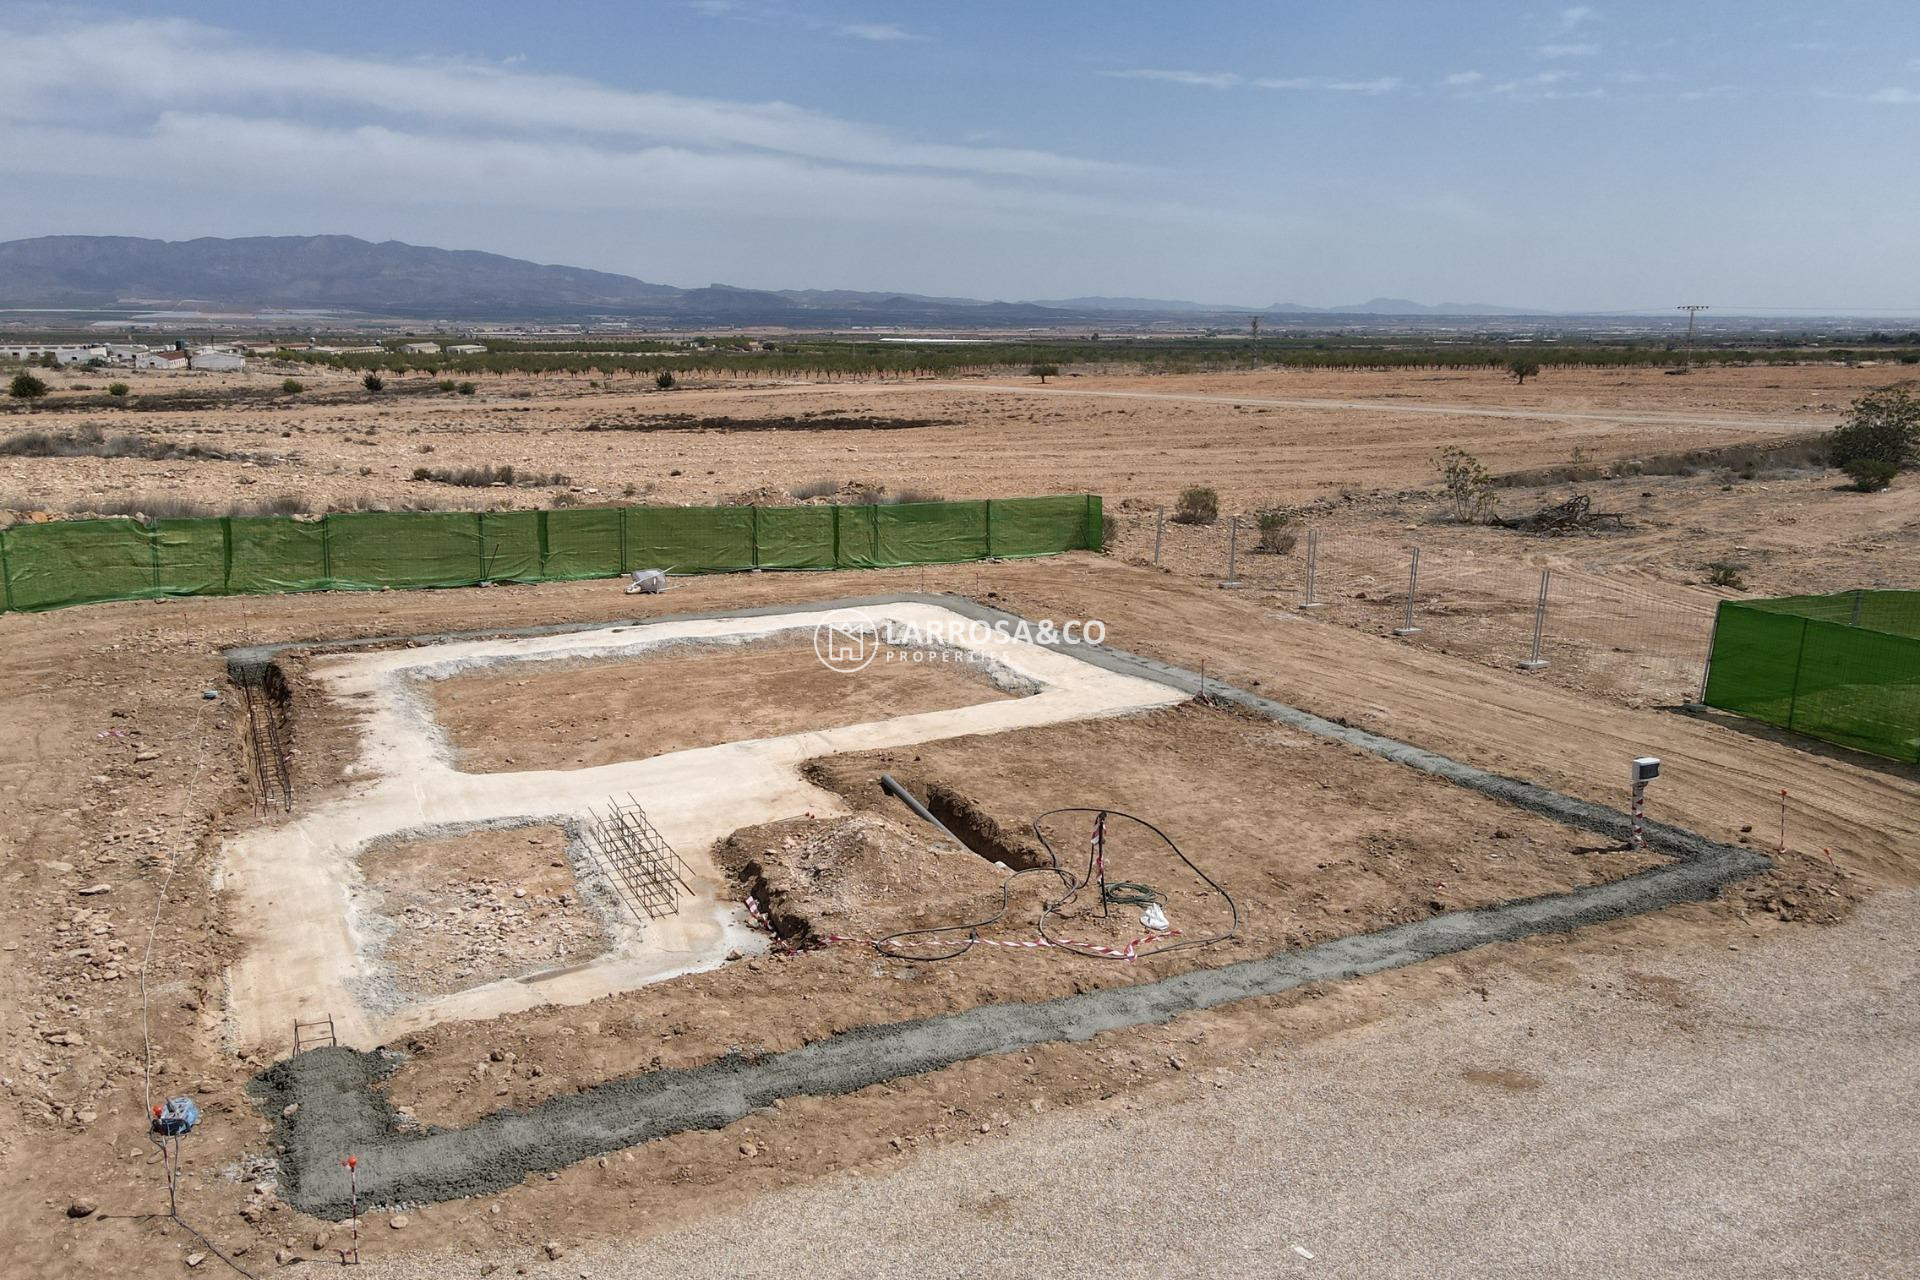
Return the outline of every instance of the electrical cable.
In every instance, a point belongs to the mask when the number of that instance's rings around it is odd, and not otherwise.
[[[201,1231],[181,1216],[177,1208],[177,1181],[180,1136],[172,1136],[173,1149],[168,1148],[169,1135],[156,1134],[150,1125],[153,1114],[152,1093],[153,1049],[150,1012],[149,974],[159,926],[163,917],[171,883],[178,871],[198,855],[197,845],[190,856],[172,859],[158,891],[146,941],[140,973],[142,1008],[144,1117],[149,1125],[147,1136],[159,1151],[169,1190],[169,1210],[165,1213],[100,1216],[145,1219],[164,1217],[174,1221],[200,1241],[218,1258],[247,1280],[257,1280],[256,1276],[224,1251]],[[197,777],[189,786],[182,813],[191,813],[198,783]]]
[[[1103,881],[1103,868],[1096,868],[1091,844],[1086,875],[1078,877],[1061,865],[1061,859],[1040,825],[1050,818],[1072,813],[1092,814],[1132,821],[1153,834],[1227,905],[1231,922],[1225,931],[1153,948],[1153,955],[1214,944],[1235,936],[1239,922],[1238,908],[1227,891],[1189,859],[1171,838],[1151,823],[1123,811],[1086,807],[1070,807],[1047,811],[1032,819],[1032,827],[1050,865],[1013,870],[1002,882],[1000,909],[981,919],[899,931],[872,940],[874,948],[890,958],[919,962],[937,962],[959,958],[981,941],[980,930],[1002,922],[1011,911],[1011,895],[1015,882],[1029,875],[1056,876],[1065,892],[1045,905],[1037,927],[1046,944],[1090,958],[1122,958],[1086,949],[1048,933],[1047,923],[1093,881],[1101,879],[1102,909],[1109,905],[1145,906],[1151,904],[1164,906],[1165,897],[1149,885],[1132,881]],[[953,933],[965,929],[965,938],[949,951],[931,954],[923,950],[906,954],[887,947],[910,938]]]

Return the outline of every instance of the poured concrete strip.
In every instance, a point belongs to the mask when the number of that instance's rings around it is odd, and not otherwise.
[[[246,948],[230,970],[233,1039],[243,1049],[285,1045],[293,1020],[330,1015],[341,1043],[367,1049],[446,1020],[487,1018],[546,1004],[573,1004],[719,965],[729,952],[764,950],[765,936],[751,931],[707,850],[744,825],[843,811],[840,799],[802,777],[804,762],[819,757],[1150,710],[1186,700],[1168,681],[1083,660],[1094,651],[984,635],[956,635],[951,647],[966,650],[993,678],[1028,695],[762,739],[741,740],[589,768],[468,774],[458,769],[421,689],[422,682],[524,664],[640,658],[671,645],[730,645],[794,634],[806,641],[835,610],[788,605],[768,610],[486,638],[447,637],[429,646],[346,651],[316,658],[312,675],[344,704],[366,707],[355,774],[364,779],[347,795],[306,809],[289,822],[245,832],[223,850],[223,872]],[[370,953],[371,930],[359,914],[357,857],[373,843],[398,836],[523,819],[584,823],[612,797],[634,796],[692,869],[693,886],[675,915],[616,930],[607,955],[534,980],[506,979],[399,1005]],[[939,599],[871,602],[865,611],[873,622],[951,631],[972,621]]]
[[[319,1049],[282,1062],[260,1078],[256,1094],[269,1115],[300,1104],[279,1126],[288,1153],[282,1193],[301,1211],[337,1220],[352,1211],[340,1153],[356,1154],[361,1203],[430,1202],[505,1190],[526,1176],[679,1132],[724,1127],[777,1100],[800,1095],[836,1095],[973,1058],[1148,1024],[1242,999],[1276,995],[1307,983],[1343,980],[1493,943],[1507,942],[1711,897],[1727,882],[1766,869],[1768,860],[1740,849],[1729,850],[1571,893],[1443,916],[1251,961],[1046,1002],[985,1005],[951,1016],[859,1028],[786,1052],[751,1060],[735,1055],[700,1068],[647,1072],[521,1110],[497,1112],[463,1129],[396,1135],[385,1096],[371,1087],[382,1070],[381,1058],[344,1049]]]
[[[360,1196],[371,1202],[436,1201],[503,1190],[529,1175],[678,1132],[723,1127],[782,1097],[840,1094],[977,1057],[1152,1023],[1242,999],[1279,994],[1306,983],[1352,978],[1494,943],[1507,942],[1710,898],[1729,882],[1769,869],[1767,858],[1668,826],[1649,826],[1652,845],[1680,860],[1673,865],[1561,894],[1450,914],[1251,961],[1046,1002],[990,1005],[936,1018],[858,1028],[787,1052],[750,1060],[735,1055],[700,1068],[642,1073],[519,1111],[500,1111],[465,1128],[421,1135],[396,1133],[386,1099],[371,1087],[383,1069],[380,1057],[337,1048],[304,1053],[274,1067],[256,1082],[263,1109],[276,1116],[288,1155],[283,1171],[287,1198],[305,1212],[338,1219],[350,1213],[349,1192],[339,1161],[345,1151],[360,1156]],[[1209,681],[1208,693],[1308,733],[1363,749],[1586,830],[1620,837],[1629,822],[1623,814]],[[1195,693],[1199,675],[1105,647],[1063,646],[1090,663]],[[1017,617],[953,597],[893,597],[831,603],[827,608],[927,602],[982,621],[1018,625]]]

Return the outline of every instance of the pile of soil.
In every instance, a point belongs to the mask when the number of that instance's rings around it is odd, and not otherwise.
[[[998,902],[1005,871],[924,827],[913,831],[875,813],[832,819],[800,818],[740,829],[715,848],[718,864],[767,911],[777,934],[791,946],[814,945],[829,935],[870,937],[905,929],[922,928],[989,912]]]

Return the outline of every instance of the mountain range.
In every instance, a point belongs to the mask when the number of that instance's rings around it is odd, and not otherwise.
[[[1539,313],[1482,304],[1423,304],[1388,297],[1335,308],[1276,303],[1266,309],[1136,297],[1085,297],[1023,303],[853,290],[757,290],[718,284],[686,289],[590,269],[536,263],[480,251],[441,249],[337,235],[164,240],[113,236],[50,236],[0,242],[0,307],[74,310],[105,308],[346,311],[381,316],[501,318],[615,315],[683,323],[773,324],[823,327],[848,324],[941,325],[988,328],[1051,326],[1121,316],[1137,319],[1252,316],[1489,316]]]

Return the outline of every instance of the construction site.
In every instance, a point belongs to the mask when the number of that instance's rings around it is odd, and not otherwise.
[[[13,462],[50,511],[8,527],[0,647],[12,897],[4,998],[6,1274],[66,1277],[360,1266],[368,1276],[740,1274],[791,1248],[796,1274],[831,1269],[834,1221],[883,1232],[924,1217],[925,1238],[893,1254],[937,1274],[1005,1274],[1034,1215],[1072,1218],[1070,1274],[1182,1273],[1177,1247],[1100,1241],[1106,1198],[1152,1164],[1174,1215],[1212,1213],[1204,1167],[1246,1161],[1277,1199],[1273,1217],[1222,1206],[1220,1231],[1264,1239],[1244,1275],[1365,1274],[1365,1258],[1412,1260],[1446,1215],[1515,1228],[1471,1188],[1575,1152],[1603,1182],[1670,1131],[1738,1130],[1724,1157],[1742,1169],[1784,1144],[1780,1169],[1705,1178],[1706,1218],[1809,1273],[1849,1274],[1897,1244],[1912,1190],[1883,1183],[1914,1121],[1896,1082],[1920,1050],[1913,1010],[1920,816],[1908,595],[1920,528],[1912,487],[1849,495],[1798,451],[1886,371],[1816,367],[1548,376],[1266,373],[1037,384],[687,387],[675,409],[774,426],[578,435],[582,420],[652,412],[650,393],[529,377],[461,411],[361,403],[145,414],[140,431],[198,438],[226,459]],[[559,506],[510,491],[474,510],[86,518],[85,492],[273,481],[238,445],[299,431],[313,476],[339,448],[394,486],[425,432],[447,450],[541,457],[591,444],[607,476],[656,476],[659,491],[611,503],[612,478]],[[1473,448],[1499,472],[1497,519],[1457,512],[1432,459],[1445,444]],[[1777,1181],[1804,1183],[1808,1218],[1790,1246],[1749,1218]],[[1357,1240],[1340,1206],[1409,1197],[1405,1238]],[[1581,1237],[1591,1274],[1634,1272],[1647,1242]],[[800,407],[898,421],[876,454],[871,427],[792,426]],[[846,502],[853,485],[942,485],[898,504]],[[1589,1186],[1597,1217],[1641,1211],[1634,1192]],[[808,502],[795,487],[832,465],[848,472]],[[1196,517],[1181,491],[1205,483],[1220,507]]]

